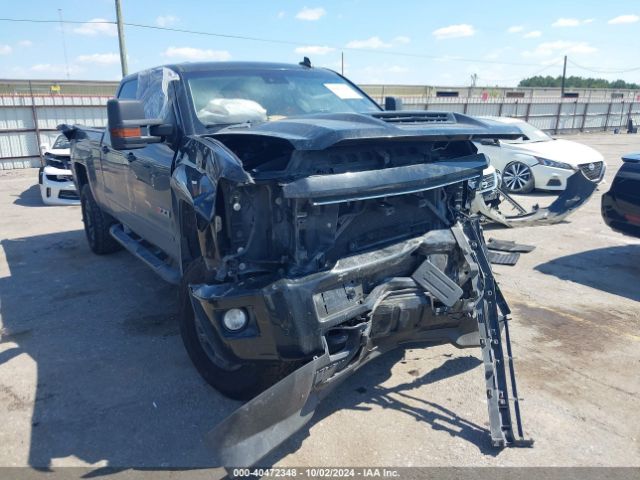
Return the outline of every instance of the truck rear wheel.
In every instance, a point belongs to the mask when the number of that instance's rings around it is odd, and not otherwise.
[[[207,340],[207,335],[211,335],[211,329],[201,325],[195,316],[188,288],[189,284],[203,282],[205,268],[202,259],[193,262],[184,274],[180,290],[180,311],[179,320],[181,334],[185,348],[192,362],[204,380],[221,393],[230,398],[238,400],[248,400],[259,394],[285,376],[297,366],[289,362],[248,362],[223,365],[216,357],[216,350],[213,344],[220,343],[214,340]]]
[[[81,202],[82,215],[85,233],[91,250],[95,253],[100,255],[112,253],[121,249],[121,245],[111,236],[109,229],[117,221],[101,209],[93,197],[89,184],[86,184],[82,187],[80,196]]]

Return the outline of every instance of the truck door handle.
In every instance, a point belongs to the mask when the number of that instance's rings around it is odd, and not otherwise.
[[[103,145],[102,148],[102,152],[106,154],[109,153],[109,147],[105,145]]]
[[[136,160],[137,159],[136,155],[131,152],[129,152],[126,157],[129,162],[132,162]]]

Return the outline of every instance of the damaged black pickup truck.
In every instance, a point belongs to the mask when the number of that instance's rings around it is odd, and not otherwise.
[[[338,383],[370,359],[403,343],[417,342],[482,348],[492,441],[495,446],[517,445],[522,437],[508,333],[509,310],[491,273],[479,220],[468,213],[488,158],[477,152],[472,140],[487,138],[516,138],[522,133],[507,125],[499,126],[454,113],[422,111],[384,111],[356,85],[331,70],[313,68],[307,60],[298,65],[251,63],[207,63],[163,66],[123,78],[115,99],[109,100],[107,130],[65,125],[60,127],[72,141],[72,166],[81,198],[84,226],[91,250],[100,255],[125,247],[165,279],[180,286],[181,300],[180,328],[186,349],[201,375],[213,386],[232,398],[253,399],[211,431],[210,442],[220,462],[228,466],[247,465],[261,458],[309,419],[317,402]],[[512,428],[510,401],[514,401],[518,433]]]

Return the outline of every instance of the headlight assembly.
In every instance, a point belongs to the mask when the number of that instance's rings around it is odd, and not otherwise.
[[[555,161],[539,157],[535,157],[539,164],[551,167],[570,170],[575,170],[575,168],[569,164]]]

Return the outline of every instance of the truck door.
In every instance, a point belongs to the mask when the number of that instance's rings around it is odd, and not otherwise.
[[[131,222],[133,195],[130,183],[128,180],[129,172],[129,164],[133,151],[119,151],[111,148],[111,141],[109,129],[107,128],[103,138],[100,157],[101,165],[101,169],[103,173],[105,201],[116,218],[128,226]],[[136,99],[137,78],[134,78],[122,84],[118,93],[118,98],[127,99]]]
[[[175,153],[174,147],[167,142],[148,145],[141,149],[133,150],[127,157],[132,219],[129,225],[136,233],[171,256],[176,250],[176,241],[174,237],[172,201],[170,185],[171,169]],[[165,68],[159,68],[139,74],[136,98],[143,101],[146,118],[161,118],[164,122],[177,126],[174,104],[173,88],[170,79],[177,75]]]

